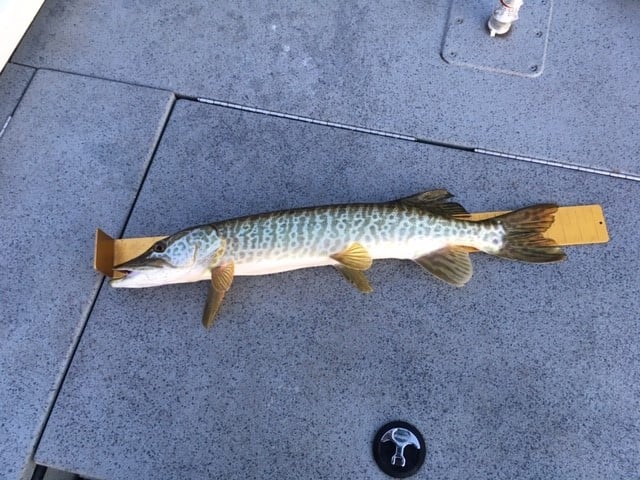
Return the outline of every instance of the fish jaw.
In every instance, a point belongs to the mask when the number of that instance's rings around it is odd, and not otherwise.
[[[115,271],[124,272],[124,277],[110,279],[110,286],[114,288],[143,288],[159,286],[177,283],[189,283],[208,279],[210,275],[209,269],[205,268],[191,269],[178,272],[171,272],[169,267],[164,268],[140,269],[127,270],[123,268]]]
[[[167,261],[151,257],[147,254],[143,254],[142,256],[114,267],[115,271],[119,272],[123,275],[118,278],[114,278],[110,280],[110,285],[115,288],[142,288],[159,286],[168,284],[193,282],[208,278],[209,270],[208,265],[195,262],[187,266],[177,266],[172,264]]]

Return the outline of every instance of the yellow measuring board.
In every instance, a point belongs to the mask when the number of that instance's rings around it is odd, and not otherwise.
[[[553,224],[545,234],[546,238],[554,239],[559,246],[569,246],[590,244],[605,243],[609,241],[609,237],[602,207],[598,205],[573,206],[559,207]],[[124,262],[136,257],[145,251],[156,241],[167,236],[114,239],[101,230],[97,228],[95,241],[94,268],[98,271],[110,277],[119,276],[119,272],[113,272],[113,266]],[[490,212],[469,214],[471,220],[481,220],[497,216],[508,212]]]

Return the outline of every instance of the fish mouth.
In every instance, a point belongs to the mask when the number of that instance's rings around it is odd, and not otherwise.
[[[150,270],[158,268],[173,267],[168,261],[162,258],[136,258],[120,264],[113,267],[114,271],[126,272]]]
[[[137,288],[155,286],[166,283],[159,275],[163,270],[176,268],[166,260],[161,258],[138,258],[120,264],[113,267],[114,277],[110,281],[111,286],[117,288]]]
[[[114,273],[117,273],[119,275],[113,277],[109,282],[112,287],[127,287],[130,282],[135,281],[138,276],[142,274],[142,270],[129,269],[117,267],[113,267]]]
[[[149,273],[167,266],[166,264],[155,261],[150,262],[146,261],[144,263],[133,260],[113,267],[114,277],[110,281],[110,285],[113,287],[121,287],[125,288],[142,286],[148,284],[149,280]]]

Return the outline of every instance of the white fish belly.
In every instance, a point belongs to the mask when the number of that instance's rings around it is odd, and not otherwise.
[[[237,276],[250,276],[271,274],[306,268],[334,265],[339,263],[329,257],[305,257],[303,258],[279,259],[261,259],[263,260],[244,263],[236,263],[234,266],[234,274]]]
[[[299,269],[335,265],[340,263],[328,256],[309,255],[300,257],[293,255],[289,258],[262,258],[235,264],[234,274],[238,276],[244,276],[263,275],[289,271]],[[444,247],[448,244],[443,239],[425,238],[401,242],[384,242],[369,244],[360,242],[367,250],[373,260],[382,259],[414,259]]]

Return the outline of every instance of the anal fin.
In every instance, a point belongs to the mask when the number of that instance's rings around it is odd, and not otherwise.
[[[371,293],[373,290],[366,276],[363,271],[349,268],[342,265],[336,265],[335,268],[351,283],[360,291],[364,293]]]
[[[472,275],[473,270],[469,255],[465,250],[452,247],[446,247],[414,259],[414,261],[431,273],[442,280],[455,286],[461,287],[469,281]]]
[[[230,263],[212,269],[211,274],[211,284],[208,293],[202,319],[202,323],[205,328],[209,328],[213,323],[226,293],[229,289],[232,283],[234,275],[234,264]]]
[[[372,264],[372,259],[368,251],[360,243],[354,242],[341,252],[329,256],[330,257],[349,269],[360,270],[360,271],[367,270]]]

